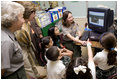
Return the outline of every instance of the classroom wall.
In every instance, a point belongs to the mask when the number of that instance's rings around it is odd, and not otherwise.
[[[67,10],[71,11],[74,18],[75,17],[85,17],[87,15],[86,6],[86,2],[84,1],[64,1],[65,5],[67,8]]]
[[[88,3],[88,7],[95,7],[104,5],[104,6],[114,10],[114,13],[116,17],[117,15],[117,1],[89,1]]]
[[[86,18],[87,14],[87,8],[90,7],[104,6],[110,8],[112,8],[114,10],[115,18],[117,15],[117,11],[116,13],[117,9],[117,1],[64,1],[63,0],[64,4],[63,6],[62,1],[58,1],[58,5],[61,7],[65,6],[66,8],[67,6],[67,10],[71,11],[74,17],[77,18]],[[42,9],[43,8],[44,9],[45,8],[49,8],[49,4],[48,1],[40,1]],[[45,3],[45,7],[44,5]]]
[[[68,2],[64,1],[65,5],[67,8],[67,10],[70,10],[73,14],[74,17],[82,17],[82,18],[87,16],[87,8],[90,7],[104,6],[110,8],[114,10],[115,16],[117,16],[117,11],[116,13],[117,8],[116,10],[117,5],[117,1],[75,1],[77,2],[70,1]]]
[[[47,1],[40,1],[40,7],[43,9],[51,7],[49,6],[49,2]]]

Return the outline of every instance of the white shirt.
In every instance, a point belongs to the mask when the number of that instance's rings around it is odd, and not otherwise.
[[[88,62],[88,67],[91,71],[91,72],[93,79],[96,79],[96,72],[95,65],[93,61],[89,61],[91,62]]]
[[[46,48],[46,51],[44,56],[47,62],[48,62],[48,58],[46,57],[46,53],[49,48]]]
[[[97,65],[100,69],[105,70],[112,68],[114,65],[108,65],[107,62],[108,61],[107,58],[108,52],[104,50],[100,52],[99,52],[94,56],[94,60],[97,64]],[[111,55],[111,57],[112,57],[112,56]],[[116,56],[116,58],[117,58],[117,57]]]
[[[61,60],[53,61],[48,60],[47,67],[47,73],[48,79],[59,79],[66,78],[64,76],[66,69],[62,61]]]

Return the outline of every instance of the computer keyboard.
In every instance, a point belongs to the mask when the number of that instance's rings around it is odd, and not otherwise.
[[[90,41],[99,41],[101,34],[96,32],[90,31],[84,31],[81,37],[80,36],[80,40],[85,41],[89,40],[88,39],[88,37]]]
[[[91,31],[89,35],[89,40],[92,41],[99,41],[101,34],[96,32]]]
[[[88,40],[90,31],[84,31],[81,37],[80,36],[80,40],[85,41],[87,41]]]

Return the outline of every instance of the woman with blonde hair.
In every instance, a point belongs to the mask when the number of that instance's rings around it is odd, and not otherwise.
[[[25,7],[25,11],[23,15],[23,16],[25,20],[25,22],[22,26],[22,29],[15,32],[17,33],[15,35],[17,39],[20,44],[22,49],[23,49],[24,55],[23,53],[24,59],[24,65],[27,77],[27,78],[32,79],[38,78],[41,77],[38,71],[38,66],[41,66],[46,64],[46,61],[44,61],[44,56],[42,60],[43,51],[41,54],[41,50],[39,45],[40,41],[41,36],[42,38],[42,33],[39,26],[36,24],[35,17],[35,11],[36,11],[34,7],[33,7],[29,4],[24,4],[20,3]]]

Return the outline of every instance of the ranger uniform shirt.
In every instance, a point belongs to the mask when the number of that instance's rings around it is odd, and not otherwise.
[[[15,37],[14,34],[7,29],[6,28],[2,28],[1,33],[1,69],[4,69],[5,71],[4,75],[2,76],[7,76],[13,73],[23,66],[24,64],[23,59],[22,50],[20,46],[16,40],[15,41]]]

